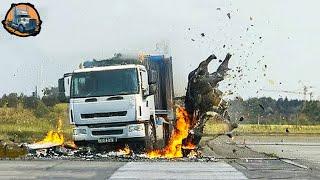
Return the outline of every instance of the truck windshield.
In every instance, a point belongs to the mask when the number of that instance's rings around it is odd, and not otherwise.
[[[27,15],[18,15],[19,18],[29,18],[31,16]]]
[[[95,97],[99,96],[122,95],[131,94],[135,94],[139,92],[138,79],[137,75],[137,71],[134,67],[129,69],[122,69],[102,71],[88,72],[81,73],[77,73],[72,76],[72,81],[71,98]]]

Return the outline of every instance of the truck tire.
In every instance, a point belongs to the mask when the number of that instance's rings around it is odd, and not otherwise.
[[[155,147],[156,140],[155,136],[155,132],[154,123],[153,124],[151,120],[150,122],[146,124],[146,132],[145,147],[145,151],[149,151],[154,149]]]
[[[88,142],[82,141],[74,141],[74,144],[78,147],[84,147],[88,146]]]
[[[20,24],[18,27],[18,31],[22,33],[26,32],[25,31],[24,27]]]
[[[14,27],[12,25],[12,21],[8,21],[7,26],[12,27]]]

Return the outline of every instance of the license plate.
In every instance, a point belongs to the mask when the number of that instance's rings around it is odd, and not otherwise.
[[[100,138],[98,139],[98,143],[106,143],[117,142],[117,139],[112,137],[108,137],[110,138]]]

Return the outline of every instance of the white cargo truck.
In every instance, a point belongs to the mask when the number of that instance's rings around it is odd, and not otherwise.
[[[73,132],[74,142],[79,146],[86,146],[90,145],[101,146],[123,144],[127,144],[135,149],[150,149],[163,147],[169,139],[175,119],[173,99],[172,61],[171,57],[167,58],[162,55],[149,55],[139,59],[127,59],[118,56],[110,59],[98,61],[88,61],[83,63],[81,68],[75,70],[71,73],[65,74],[63,78],[59,79],[59,89],[62,99],[69,101],[69,111],[70,123],[75,125]]]

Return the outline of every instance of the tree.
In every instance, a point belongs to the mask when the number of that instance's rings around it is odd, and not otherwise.
[[[11,93],[7,96],[8,104],[7,102],[8,107],[15,108],[18,106],[19,101],[17,93]]]
[[[6,94],[4,94],[0,100],[0,107],[4,107],[7,106],[8,102],[8,99]]]
[[[302,113],[305,113],[308,117],[310,122],[311,121],[320,122],[320,102],[318,101],[310,101],[306,102],[304,109],[303,107]]]
[[[23,107],[25,108],[32,109],[36,109],[38,105],[40,102],[40,101],[37,97],[31,96],[27,97],[29,96],[24,96],[23,99]]]
[[[46,116],[49,112],[49,108],[41,101],[39,101],[39,103],[37,105],[36,109],[34,111],[34,115],[35,113],[36,117],[41,118]]]
[[[43,90],[44,96],[42,98],[43,103],[48,106],[51,107],[52,107],[57,104],[59,103],[59,92],[58,87],[52,87],[50,88],[46,88]]]

